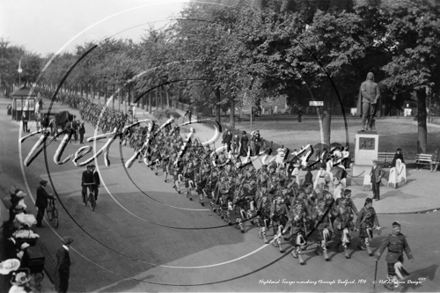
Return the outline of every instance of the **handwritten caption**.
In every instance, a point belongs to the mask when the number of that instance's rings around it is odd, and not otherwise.
[[[315,286],[319,284],[320,285],[341,285],[345,286],[354,285],[372,284],[375,282],[372,280],[369,281],[365,279],[353,279],[351,280],[347,279],[343,280],[341,279],[325,280],[319,279],[321,280],[298,280],[278,279],[272,280],[274,279],[261,279],[257,282],[261,285],[286,285],[290,286],[295,285],[311,285]],[[416,280],[410,280],[398,281],[399,284],[418,285],[422,284],[426,279],[424,278],[419,278]],[[387,279],[385,280],[377,280],[375,284],[382,284],[393,283]]]

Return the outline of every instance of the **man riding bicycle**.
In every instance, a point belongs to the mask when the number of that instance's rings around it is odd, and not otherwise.
[[[81,184],[82,188],[82,192],[83,203],[86,204],[87,200],[86,201],[87,195],[87,189],[88,187],[91,192],[93,192],[95,199],[95,201],[97,201],[99,182],[99,176],[97,172],[94,172],[95,166],[93,165],[87,165],[87,170],[82,173],[82,180]]]

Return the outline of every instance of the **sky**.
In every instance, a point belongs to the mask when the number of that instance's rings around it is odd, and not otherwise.
[[[9,41],[12,45],[23,46],[28,51],[45,56],[49,53],[54,53],[68,51],[73,52],[76,45],[81,45],[87,42],[102,40],[107,37],[130,39],[137,42],[150,26],[160,28],[166,25],[173,17],[177,17],[179,12],[189,1],[169,0],[0,0],[0,38]]]

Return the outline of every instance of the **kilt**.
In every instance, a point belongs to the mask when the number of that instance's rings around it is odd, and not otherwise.
[[[168,172],[169,174],[169,161],[167,160],[162,160],[162,162],[161,163],[163,172]]]
[[[367,228],[372,228],[370,227],[365,225],[361,225],[360,229],[359,230],[359,237],[362,238],[366,238],[370,237],[368,235]]]
[[[270,219],[268,215],[260,215],[258,218],[258,224],[260,227],[264,227],[269,228],[270,223]]]
[[[317,238],[317,241],[321,241],[324,240],[323,232],[326,227],[327,229],[329,225],[324,225],[324,223],[319,224],[316,230],[317,234],[316,240]],[[327,240],[330,240],[331,238],[332,237],[332,233],[329,229],[329,235],[330,233],[329,237],[330,239]]]
[[[287,222],[287,220],[288,220],[286,215],[282,214],[275,214],[272,219],[273,222],[278,222],[280,225],[285,226]]]
[[[202,179],[204,180],[199,181],[196,186],[197,192],[198,194],[202,194],[204,192],[201,190],[205,188],[207,179]]]
[[[394,268],[395,263],[387,263],[387,271],[389,276],[396,276],[395,267]]]

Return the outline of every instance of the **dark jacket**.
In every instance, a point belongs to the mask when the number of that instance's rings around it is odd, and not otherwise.
[[[48,203],[48,199],[54,198],[52,197],[54,196],[49,195],[42,185],[37,188],[37,194],[35,206],[41,208],[46,208]]]
[[[381,255],[388,246],[388,252],[386,256],[386,262],[391,263],[395,263],[398,261],[403,261],[403,250],[409,259],[413,258],[412,254],[405,237],[403,234],[400,233],[396,235],[390,234],[386,237],[384,239],[378,251],[378,254]]]
[[[95,176],[93,172],[90,172],[87,170],[82,173],[82,180],[81,185],[83,186],[85,184],[95,183]]]

